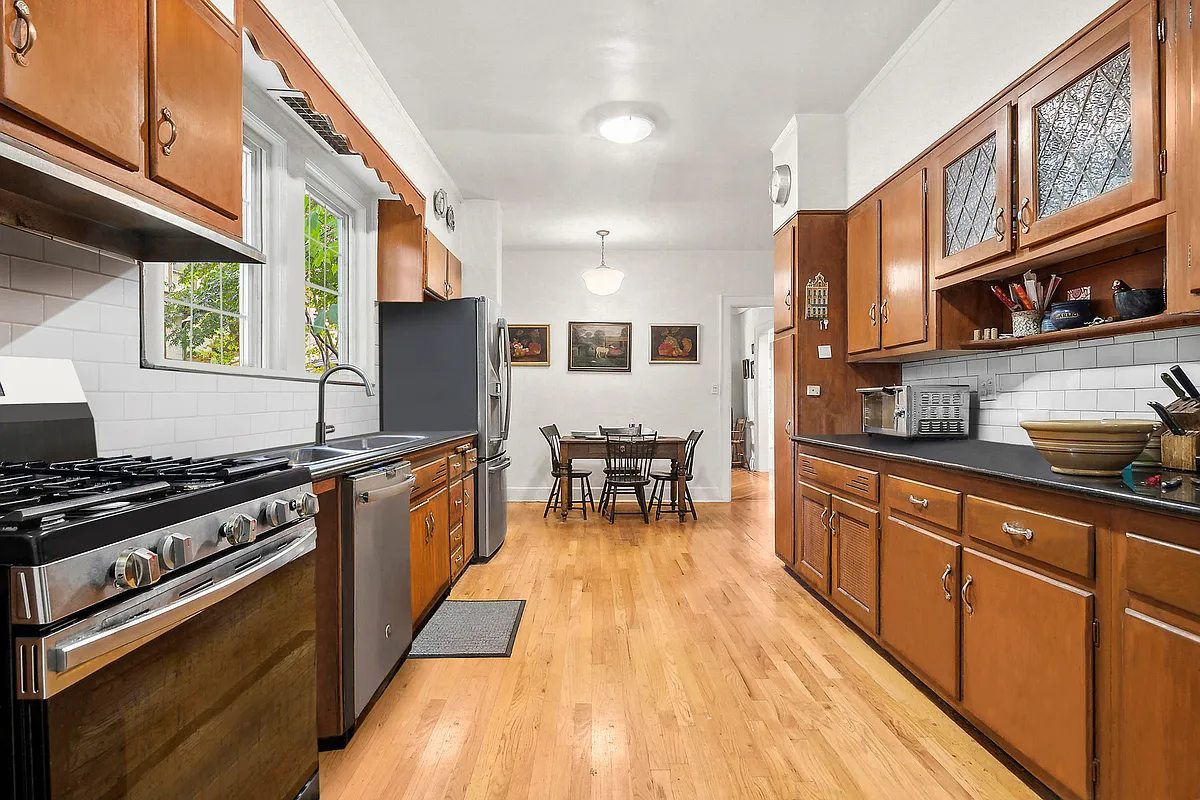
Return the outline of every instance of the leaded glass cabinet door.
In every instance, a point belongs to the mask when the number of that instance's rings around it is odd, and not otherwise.
[[[1020,95],[1018,102],[1019,149],[1018,244],[1023,247],[1064,235],[1157,200],[1161,193],[1158,70],[1157,13],[1154,0],[1130,3],[1061,57],[1063,64]]]
[[[977,121],[940,147],[935,154],[930,177],[930,251],[934,277],[943,277],[1011,252],[1014,240],[1011,223],[1013,142],[1012,137],[1012,105],[1006,103],[1000,110]]]

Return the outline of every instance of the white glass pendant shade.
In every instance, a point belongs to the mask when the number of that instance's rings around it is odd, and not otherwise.
[[[600,230],[596,232],[601,238],[601,262],[599,266],[583,272],[582,277],[589,292],[602,296],[614,294],[620,289],[624,276],[624,272],[609,267],[605,264],[604,255],[604,237],[610,233],[606,230]]]

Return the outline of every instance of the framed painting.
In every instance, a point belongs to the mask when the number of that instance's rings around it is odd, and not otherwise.
[[[698,364],[699,348],[699,324],[650,324],[650,355],[649,360],[651,364],[665,364],[669,363],[686,364]]]
[[[526,325],[508,324],[511,360],[512,366],[550,366],[550,328],[548,324]]]
[[[592,372],[631,372],[631,345],[632,323],[596,322],[569,322],[568,327],[568,370]]]

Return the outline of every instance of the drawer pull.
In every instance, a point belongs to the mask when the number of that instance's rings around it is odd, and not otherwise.
[[[952,601],[953,597],[952,592],[948,584],[948,580],[952,572],[952,564],[947,564],[944,572],[941,577],[941,581],[945,596],[946,601]]]
[[[965,609],[967,613],[973,615],[974,610],[969,600],[968,593],[969,588],[973,582],[973,576],[968,575],[962,587],[961,592],[961,596]]]
[[[923,509],[928,508],[929,504],[928,499],[920,498],[915,497],[914,495],[910,494],[908,499],[913,505],[918,506]]]
[[[1031,541],[1034,536],[1034,530],[1027,528],[1023,528],[1016,524],[1005,522],[1002,525],[1002,529],[1005,533],[1015,537],[1022,537],[1027,541]]]

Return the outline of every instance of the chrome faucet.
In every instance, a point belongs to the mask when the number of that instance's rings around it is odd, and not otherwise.
[[[362,380],[367,396],[375,396],[374,388],[363,372],[358,368],[349,364],[341,364],[326,369],[321,375],[318,385],[318,407],[315,437],[315,445],[321,446],[326,444],[326,435],[334,430],[333,426],[326,426],[325,419],[325,394],[326,384],[330,376],[339,371],[346,370],[357,374]]]

